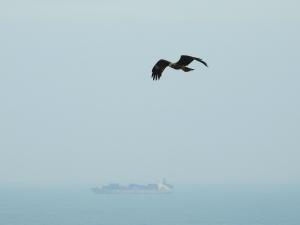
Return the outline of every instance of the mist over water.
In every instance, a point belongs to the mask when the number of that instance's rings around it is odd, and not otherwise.
[[[120,195],[96,195],[87,189],[66,189],[62,190],[48,189],[29,189],[21,191],[5,190],[1,190],[0,195],[0,224],[11,225],[80,225],[84,224],[95,225],[105,225],[109,224],[120,225],[126,225],[137,224],[150,225],[154,224],[161,225],[278,225],[298,225],[300,220],[296,213],[300,211],[300,198],[299,191],[294,188],[276,189],[259,189],[243,188],[231,189],[222,187],[216,188],[191,187],[187,188],[178,189],[171,194],[155,195],[132,195],[128,194]]]

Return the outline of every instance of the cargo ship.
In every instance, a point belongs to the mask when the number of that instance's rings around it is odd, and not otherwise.
[[[173,185],[168,184],[164,178],[162,181],[156,184],[154,184],[156,183],[143,185],[144,184],[135,184],[123,185],[116,183],[111,183],[107,185],[104,185],[100,187],[96,187],[92,188],[92,191],[96,194],[164,194],[171,193],[173,188]]]

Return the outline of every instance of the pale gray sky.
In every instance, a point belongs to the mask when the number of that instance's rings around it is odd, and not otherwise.
[[[187,21],[205,21],[232,22],[253,21],[257,22],[266,21],[299,21],[299,4],[297,0],[290,0],[286,1],[278,0],[259,0],[247,1],[233,0],[223,1],[217,0],[203,1],[199,0],[179,1],[175,2],[170,0],[162,1],[158,0],[148,1],[131,0],[125,1],[115,1],[76,0],[72,1],[68,0],[53,0],[55,1],[46,0],[42,1],[38,0],[28,0],[24,1],[18,0],[7,0],[0,3],[2,4],[0,17],[5,20],[18,20],[61,21],[91,22],[98,21],[116,21],[121,22],[141,20],[144,21],[167,21],[173,23]]]
[[[299,86],[300,30],[299,1],[284,1],[187,1],[181,2],[165,1],[54,1],[0,1],[0,61],[0,186],[57,186],[80,185],[86,186],[113,181],[126,182],[152,182],[166,176],[172,184],[202,184],[300,184],[299,152],[300,120]],[[208,69],[197,63],[190,65],[196,70],[187,74],[167,68],[159,82],[153,82],[150,77],[152,66],[160,57],[176,61],[181,54],[190,54],[203,58],[210,65]]]

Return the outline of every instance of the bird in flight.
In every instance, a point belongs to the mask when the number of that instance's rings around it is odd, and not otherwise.
[[[177,70],[183,70],[184,72],[188,72],[194,70],[194,69],[187,67],[193,60],[195,60],[203,64],[207,67],[208,67],[207,63],[203,61],[203,60],[199,58],[186,55],[181,55],[180,59],[176,63],[172,63],[166,60],[162,59],[159,60],[154,66],[152,70],[152,76],[153,80],[159,80],[162,74],[166,67],[170,67]]]

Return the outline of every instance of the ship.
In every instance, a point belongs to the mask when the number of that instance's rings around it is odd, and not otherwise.
[[[100,187],[96,187],[92,188],[92,191],[96,194],[164,194],[171,193],[173,188],[173,185],[167,183],[165,178],[162,181],[156,184],[157,183],[142,185],[144,184],[137,184],[133,183],[128,185],[123,185],[116,183],[111,183],[107,185],[104,185]]]

